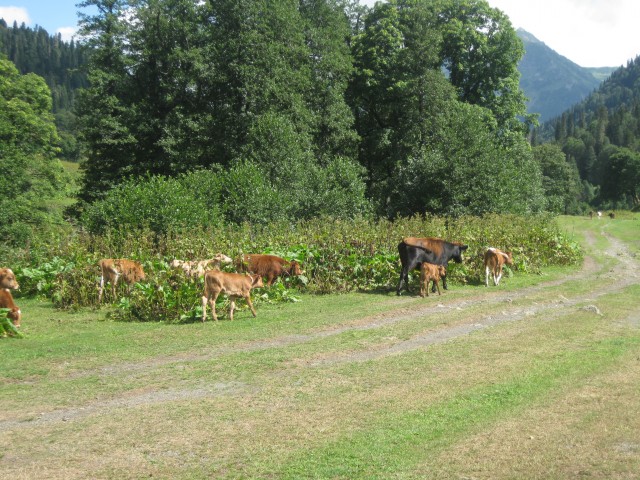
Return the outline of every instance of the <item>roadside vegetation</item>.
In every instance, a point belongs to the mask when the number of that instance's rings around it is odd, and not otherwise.
[[[490,246],[511,250],[516,262],[506,273],[509,277],[513,272],[537,274],[546,266],[576,265],[583,256],[576,240],[561,232],[550,215],[524,217],[489,215],[484,217],[462,217],[455,219],[436,217],[417,217],[388,221],[315,219],[294,224],[283,222],[254,227],[249,225],[178,232],[160,237],[149,231],[113,231],[104,235],[78,234],[32,245],[29,250],[14,250],[12,258],[7,251],[1,259],[3,264],[11,265],[20,279],[22,295],[37,295],[51,300],[57,308],[70,309],[97,305],[98,261],[102,258],[129,258],[141,261],[147,275],[146,280],[135,285],[130,295],[120,288],[116,299],[107,294],[107,300],[115,304],[114,317],[127,320],[180,322],[198,320],[202,315],[201,308],[202,282],[190,280],[181,272],[168,268],[172,258],[203,259],[220,252],[235,258],[244,253],[272,253],[303,264],[304,275],[283,280],[270,288],[261,289],[256,301],[272,303],[295,301],[299,293],[341,293],[353,291],[389,291],[397,285],[399,270],[398,244],[404,237],[419,234],[459,241],[469,245],[464,264],[450,264],[448,275],[452,282],[462,285],[477,284],[484,251]],[[233,271],[234,265],[228,265],[226,269]]]

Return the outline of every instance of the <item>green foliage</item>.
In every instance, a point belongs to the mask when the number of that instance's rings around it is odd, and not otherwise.
[[[539,145],[533,149],[535,159],[540,166],[543,177],[543,186],[547,203],[547,210],[559,214],[572,214],[581,213],[578,202],[581,194],[582,187],[577,167],[568,162],[566,157],[558,145],[551,144]]]
[[[221,220],[218,205],[221,189],[218,177],[214,171],[196,171],[175,179],[156,176],[143,179],[132,179],[112,189],[105,198],[87,206],[81,217],[81,223],[93,233],[102,233],[106,231],[133,230],[148,229],[157,234],[163,234],[176,229],[197,227],[217,224]]]
[[[608,157],[608,161],[604,169],[605,171],[602,182],[602,187],[600,191],[602,199],[611,201],[622,200],[628,200],[628,204],[632,205],[636,208],[640,203],[640,153],[626,148],[616,148],[614,152]]]
[[[15,327],[11,321],[7,316],[9,309],[5,308],[0,308],[0,338],[4,338],[8,336],[13,337],[20,338],[24,338],[23,334]]]
[[[302,263],[304,275],[296,278],[283,277],[273,287],[257,290],[254,294],[255,301],[271,303],[297,300],[295,292],[332,293],[353,291],[392,290],[397,283],[399,272],[397,245],[402,238],[409,235],[434,236],[470,244],[464,263],[450,265],[449,279],[462,284],[476,281],[482,270],[482,256],[487,247],[492,246],[513,251],[516,272],[535,273],[546,265],[569,265],[579,262],[582,254],[577,244],[561,234],[550,216],[489,215],[481,218],[468,216],[455,219],[439,217],[423,217],[400,218],[395,221],[358,219],[313,219],[296,223],[281,221],[262,226],[246,224],[215,229],[195,229],[162,237],[149,230],[128,231],[100,236],[82,235],[59,243],[55,249],[51,244],[33,245],[30,258],[6,258],[30,292],[39,291],[49,296],[59,308],[74,308],[97,305],[98,259],[108,257],[126,257],[141,260],[147,277],[127,294],[124,285],[118,287],[117,298],[111,298],[110,289],[105,293],[105,300],[115,305],[114,317],[126,320],[149,321],[163,320],[176,322],[195,321],[201,318],[202,280],[195,281],[185,278],[183,274],[169,269],[168,264],[173,258],[204,259],[220,252],[235,258],[242,253],[272,253]],[[42,266],[40,252],[55,252],[58,258]],[[225,308],[225,300],[220,297],[220,308]]]
[[[6,245],[25,245],[36,233],[43,234],[42,230],[55,229],[62,221],[61,210],[55,208],[55,203],[66,191],[66,179],[61,165],[54,157],[58,138],[52,116],[50,92],[43,79],[33,74],[20,75],[12,63],[0,56],[0,235]]]
[[[445,142],[435,144],[432,149],[421,152],[399,164],[392,181],[394,189],[389,208],[392,214],[411,215],[415,213],[428,212],[457,216],[466,214],[539,212],[543,207],[539,170],[524,139],[517,136],[513,137],[509,146],[503,146],[496,134],[495,124],[487,109],[457,102],[442,116],[447,118],[446,131],[456,132]]]

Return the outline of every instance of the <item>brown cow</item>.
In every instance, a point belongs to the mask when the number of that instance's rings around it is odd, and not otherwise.
[[[111,283],[113,299],[116,295],[116,286],[120,278],[128,285],[127,291],[130,292],[132,285],[137,282],[144,280],[145,276],[142,265],[136,261],[125,259],[103,259],[98,262],[101,269],[101,275],[99,287],[99,294],[98,303],[101,303],[104,287],[107,283]]]
[[[230,298],[230,320],[233,320],[233,315],[235,307],[235,303],[238,298],[245,298],[251,310],[254,317],[256,317],[256,312],[251,301],[250,296],[251,289],[264,286],[261,275],[253,275],[223,272],[216,270],[210,270],[205,273],[204,282],[205,282],[204,291],[202,298],[202,306],[203,312],[202,321],[205,322],[207,310],[207,302],[210,306],[213,314],[214,321],[218,321],[215,304],[220,293],[225,293]]]
[[[0,308],[5,308],[9,309],[7,316],[11,321],[15,327],[19,327],[21,322],[21,310],[15,303],[10,290],[16,290],[20,287],[13,271],[8,268],[0,268]]]
[[[437,287],[438,295],[441,295],[439,285],[439,281],[446,276],[446,270],[444,266],[431,264],[426,262],[421,263],[420,286],[421,284],[420,293],[421,297],[429,296],[428,289],[429,291],[429,283],[433,281],[434,286]]]
[[[484,255],[484,264],[486,276],[485,281],[485,286],[489,286],[489,275],[492,273],[494,285],[498,285],[502,275],[503,266],[504,264],[511,265],[513,264],[513,260],[511,252],[504,252],[496,248],[489,248]]]
[[[188,277],[193,278],[204,277],[206,271],[212,269],[219,269],[221,265],[232,263],[232,259],[222,253],[218,253],[213,258],[199,261],[186,261],[175,259],[170,263],[170,268],[181,268]]]
[[[241,272],[246,272],[259,275],[267,278],[267,286],[271,286],[275,279],[283,275],[298,276],[302,274],[301,266],[296,260],[288,261],[280,257],[274,255],[258,254],[251,254],[242,256],[236,260],[236,269]]]

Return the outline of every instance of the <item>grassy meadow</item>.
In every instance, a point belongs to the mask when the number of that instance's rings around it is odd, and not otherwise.
[[[399,297],[384,288],[338,294],[296,293],[297,302],[259,303],[257,319],[245,308],[238,310],[234,321],[170,323],[113,321],[113,306],[62,311],[43,299],[21,299],[25,339],[2,339],[3,366],[0,378],[0,476],[13,479],[216,478],[414,479],[637,478],[640,467],[640,283],[637,279],[640,215],[622,213],[616,219],[558,218],[563,231],[582,245],[586,256],[582,266],[544,266],[529,273],[510,271],[498,287],[485,288],[483,271],[465,271],[467,281],[454,281],[442,296],[418,297],[416,275],[411,282],[412,294]]]

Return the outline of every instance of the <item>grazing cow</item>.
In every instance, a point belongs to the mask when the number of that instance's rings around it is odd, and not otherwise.
[[[594,215],[594,211],[590,211],[589,214],[591,220],[592,220]]]
[[[120,278],[128,285],[128,293],[131,289],[131,286],[135,283],[146,279],[142,265],[136,261],[125,259],[103,259],[98,262],[101,269],[101,275],[99,287],[99,292],[98,303],[101,303],[104,287],[107,283],[111,283],[113,299],[116,295],[116,286]]]
[[[424,262],[447,267],[449,261],[452,260],[457,263],[462,263],[462,254],[469,246],[458,242],[450,242],[437,238],[428,237],[424,238],[414,237],[407,237],[402,240],[398,246],[402,268],[399,282],[397,288],[397,295],[401,294],[402,285],[405,285],[406,290],[409,291],[408,284],[408,273],[415,269],[419,269]],[[443,288],[447,289],[446,275],[442,278],[443,284]],[[435,284],[431,291],[435,293]]]
[[[202,297],[202,308],[203,312],[202,321],[205,322],[208,302],[210,306],[213,314],[214,321],[218,321],[215,304],[220,293],[225,293],[230,298],[230,320],[233,320],[233,315],[235,307],[235,303],[238,298],[245,298],[251,310],[254,317],[256,317],[256,312],[251,301],[250,296],[251,289],[264,286],[261,275],[254,275],[222,272],[218,270],[210,270],[205,273],[204,282],[204,293]]]
[[[246,272],[259,275],[267,278],[267,286],[271,286],[274,280],[282,275],[297,276],[302,274],[301,266],[296,260],[288,261],[280,257],[274,255],[256,254],[244,255],[237,259],[236,264],[237,271]]]
[[[492,273],[494,285],[497,286],[500,281],[504,264],[513,265],[512,252],[504,252],[496,248],[489,248],[484,255],[484,264],[486,276],[485,279],[485,286],[489,287],[489,275]]]
[[[0,268],[0,308],[5,308],[9,309],[7,316],[11,321],[15,327],[19,327],[21,322],[21,310],[15,303],[10,290],[16,290],[20,287],[13,271],[8,268]]]
[[[601,219],[602,217],[602,212],[600,211],[598,211],[597,214],[598,219]]]
[[[441,295],[439,285],[439,281],[446,277],[446,270],[444,266],[440,265],[434,265],[424,261],[421,265],[420,286],[420,296],[422,297],[429,296],[428,290],[430,281],[433,281],[434,287],[437,287],[438,295]]]
[[[615,219],[615,214],[614,212],[610,212],[609,215],[610,219]]]
[[[218,253],[213,258],[199,261],[186,261],[175,259],[170,263],[170,267],[177,269],[179,268],[183,270],[186,276],[195,279],[199,277],[204,277],[206,271],[212,269],[219,269],[221,265],[232,263],[232,259],[222,253]]]

